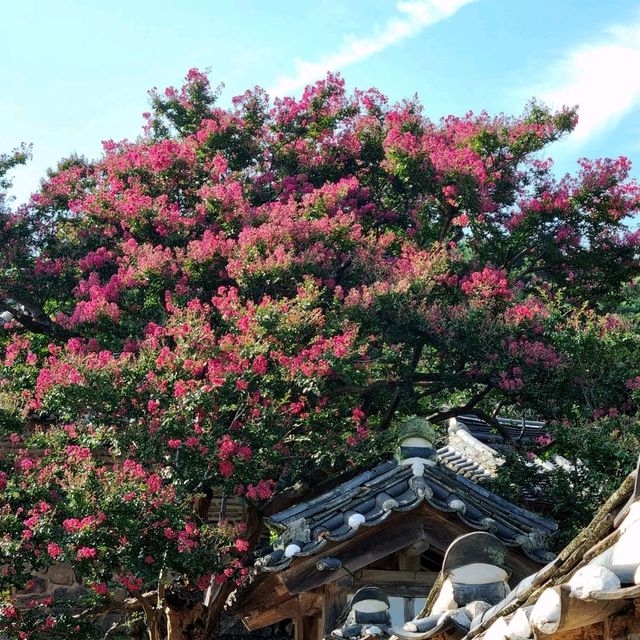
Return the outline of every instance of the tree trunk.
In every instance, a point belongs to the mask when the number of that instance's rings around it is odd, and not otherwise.
[[[166,636],[167,640],[192,640],[201,636],[205,629],[207,616],[207,610],[203,603],[198,603],[189,608],[174,609],[170,607],[165,607],[165,613],[167,624],[167,632]]]

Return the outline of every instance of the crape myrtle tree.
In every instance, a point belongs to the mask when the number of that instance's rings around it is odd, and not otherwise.
[[[640,364],[634,314],[624,304],[638,272],[640,236],[635,223],[640,197],[628,160],[581,161],[577,175],[556,179],[540,151],[576,126],[576,110],[554,112],[532,102],[520,118],[470,114],[431,122],[415,99],[392,105],[377,90],[346,92],[342,78],[332,75],[305,90],[301,98],[269,99],[261,89],[250,90],[222,109],[205,75],[192,69],[182,88],[153,93],[143,135],[137,141],[105,142],[103,156],[93,163],[77,157],[62,161],[25,206],[0,210],[0,311],[5,313],[0,364],[0,429],[4,444],[0,467],[0,630],[7,638],[92,637],[97,613],[122,608],[122,631],[144,628],[149,639],[214,638],[225,598],[248,576],[263,514],[282,506],[282,497],[302,496],[322,479],[370,463],[392,449],[394,429],[409,415],[428,416],[434,423],[473,410],[496,426],[497,412],[541,416],[560,434],[537,451],[582,451],[589,437],[574,437],[576,428],[616,443],[605,479],[625,473],[634,447]],[[88,592],[84,610],[65,610],[61,603],[21,596],[34,573],[62,561],[70,563]],[[237,525],[206,511],[213,490],[246,500],[248,521]]]

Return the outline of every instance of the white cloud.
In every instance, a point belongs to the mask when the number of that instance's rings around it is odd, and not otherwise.
[[[327,71],[336,71],[366,59],[390,46],[417,35],[424,29],[455,14],[459,9],[476,0],[399,0],[395,3],[398,14],[389,19],[372,34],[360,37],[351,35],[345,38],[338,50],[323,57],[317,61],[295,60],[295,73],[278,77],[274,86],[267,91],[272,95],[279,96],[286,95],[317,80],[325,75]]]
[[[604,130],[615,127],[622,118],[640,104],[640,20],[635,23],[610,27],[600,42],[583,45],[571,51],[551,69],[546,72],[548,79],[535,92],[544,102],[553,107],[579,105],[579,124],[569,140],[577,145],[581,145]]]

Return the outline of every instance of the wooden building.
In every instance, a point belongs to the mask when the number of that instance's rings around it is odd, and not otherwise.
[[[427,638],[446,637],[450,640],[516,640],[547,638],[557,640],[636,640],[640,638],[640,459],[637,470],[627,478],[595,515],[592,521],[552,562],[520,582],[506,597],[474,616],[461,616],[460,612],[468,605],[462,599],[445,614],[433,615],[407,622],[401,629],[389,629],[391,636],[399,638]],[[467,597],[478,601],[480,593],[467,593]]]
[[[416,417],[406,424],[400,435],[396,459],[381,463],[316,497],[272,516],[267,521],[276,539],[259,553],[252,582],[231,603],[228,612],[241,618],[246,628],[255,631],[288,619],[294,622],[295,639],[314,640],[331,637],[358,637],[362,630],[355,621],[362,617],[360,609],[368,610],[368,619],[385,618],[387,630],[421,615],[427,596],[440,576],[446,551],[454,540],[471,532],[488,532],[504,550],[504,562],[513,586],[554,558],[546,544],[556,525],[493,494],[481,485],[483,479],[493,476],[503,460],[495,443],[474,434],[474,418],[451,421],[447,445],[435,450],[433,430],[427,421]],[[512,424],[506,421],[503,428],[539,432],[540,423]],[[475,424],[480,431],[488,425]]]

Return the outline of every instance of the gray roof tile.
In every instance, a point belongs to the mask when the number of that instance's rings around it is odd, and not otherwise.
[[[295,557],[312,555],[319,552],[329,541],[342,541],[354,536],[360,527],[376,526],[383,522],[395,511],[410,511],[425,502],[440,512],[455,513],[459,519],[472,529],[494,532],[507,546],[518,547],[530,558],[539,562],[547,562],[550,555],[546,547],[546,537],[557,528],[554,523],[513,505],[467,478],[448,468],[450,461],[442,456],[439,464],[400,464],[394,460],[379,465],[334,488],[330,491],[309,501],[298,504],[269,518],[268,522],[284,530],[276,546],[284,548],[295,540],[301,549],[290,556],[272,549],[267,549],[255,564],[264,571],[279,571],[289,566]],[[463,464],[465,474],[482,475],[473,465],[473,461],[466,460]],[[300,543],[301,529],[306,539]]]

